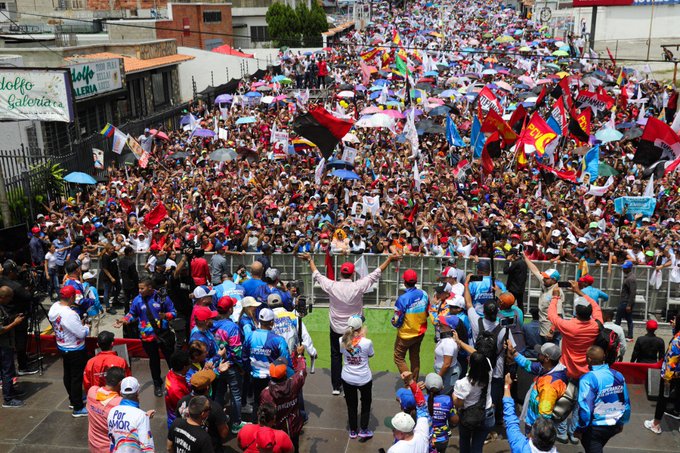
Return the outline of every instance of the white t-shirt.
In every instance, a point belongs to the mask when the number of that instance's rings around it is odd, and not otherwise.
[[[417,421],[414,430],[414,437],[410,440],[401,440],[392,445],[388,450],[388,453],[428,453],[430,444],[429,427],[429,421],[427,417],[420,417]]]
[[[69,352],[80,350],[85,348],[85,339],[89,333],[89,327],[82,324],[80,317],[74,310],[67,306],[63,305],[59,302],[55,302],[50,308],[48,315],[49,320],[54,329],[57,346],[60,351]]]
[[[471,384],[467,376],[455,382],[453,396],[464,401],[463,407],[467,408],[477,403],[483,390],[483,386],[475,385]],[[489,377],[489,384],[487,388],[486,401],[485,409],[488,409],[492,407],[492,401],[490,393],[491,391],[491,374]]]
[[[343,366],[341,376],[342,379],[349,384],[357,386],[361,386],[372,380],[372,374],[369,365],[369,358],[374,355],[374,351],[372,341],[366,338],[361,338],[351,353],[344,348],[340,342],[340,349],[343,356]],[[341,343],[342,338],[338,339]]]
[[[505,356],[503,348],[504,346],[505,330],[508,328],[501,328],[497,338],[498,355],[493,371],[493,377],[498,378],[504,378],[503,373]],[[468,316],[470,323],[472,332],[473,344],[476,342],[479,331],[478,319],[480,319],[480,317],[472,306],[468,311]],[[496,326],[497,326],[498,322],[491,322],[483,318],[484,331],[493,331]],[[516,344],[511,332],[508,330],[508,338],[513,346],[513,348]]]
[[[448,337],[440,340],[436,345],[434,352],[434,366],[435,370],[439,370],[443,367],[444,361],[444,356],[452,356],[453,358],[450,366],[453,367],[456,365],[457,361],[458,347],[456,343],[453,339]]]
[[[48,252],[47,252],[45,256],[45,260],[47,261],[48,269],[55,269],[57,266],[57,258],[54,253]]]

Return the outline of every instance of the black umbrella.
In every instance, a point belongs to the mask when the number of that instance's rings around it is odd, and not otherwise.
[[[166,159],[184,159],[190,156],[189,155],[189,154],[185,152],[179,152],[166,156]]]
[[[136,160],[137,160],[136,156],[132,153],[128,153],[124,155],[123,155],[120,162],[126,165],[135,165]]]
[[[352,91],[354,91],[354,86],[350,84],[343,84],[338,87],[338,90],[343,91],[347,90]]]
[[[643,130],[641,128],[637,127],[631,127],[624,132],[624,136],[623,138],[627,140],[631,140],[639,137],[643,134]]]

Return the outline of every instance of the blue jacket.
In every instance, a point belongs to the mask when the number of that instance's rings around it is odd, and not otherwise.
[[[222,283],[214,287],[215,293],[213,297],[213,301],[219,301],[220,298],[224,296],[228,296],[233,298],[239,301],[244,297],[245,290],[243,286],[235,283],[229,280],[227,280]]]
[[[403,339],[411,339],[425,334],[427,327],[429,302],[427,293],[417,288],[413,287],[407,289],[397,300],[394,307],[395,313],[391,320],[393,326],[399,329],[398,336]]]
[[[284,308],[290,311],[294,310],[293,300],[289,292],[285,291],[275,287],[271,287],[267,284],[262,285],[256,289],[253,297],[265,306],[259,308],[263,308],[268,306],[267,301],[269,295],[274,293],[279,295],[283,304]]]
[[[600,299],[605,302],[609,300],[609,295],[599,289],[592,286],[588,286],[581,291],[592,299],[597,303],[600,304]]]
[[[515,405],[514,400],[510,397],[503,397],[503,415],[506,431],[511,453],[532,453],[532,449],[530,444],[530,440],[521,432],[519,425],[519,420],[515,412]]]
[[[591,371],[582,376],[579,382],[578,407],[578,418],[577,429],[582,430],[590,426],[610,426],[626,424],[630,419],[631,407],[627,387],[623,375],[615,370],[611,370],[607,364],[593,366]]]
[[[293,366],[286,341],[280,336],[269,330],[262,329],[258,329],[250,335],[246,337],[243,347],[243,358],[244,362],[249,361],[251,368],[251,377],[263,379],[269,378],[269,367],[278,357],[284,357],[287,361],[290,374],[293,374]]]
[[[495,299],[495,294],[491,287],[491,276],[484,276],[482,281],[478,282],[470,282],[469,287],[470,294],[472,298],[473,305],[475,309],[480,316],[483,316],[483,306],[486,301]],[[504,284],[499,279],[494,279],[494,283],[503,293],[507,290]]]
[[[257,290],[261,285],[266,285],[262,280],[250,278],[242,282],[241,286],[244,288],[244,295],[254,297]]]
[[[147,315],[147,301],[150,308],[151,313],[156,321],[160,321],[160,327],[162,330],[169,328],[169,321],[176,318],[176,312],[173,304],[168,296],[163,301],[155,290],[153,294],[145,298],[138,294],[132,302],[129,313],[124,317],[128,322],[137,321],[139,326],[140,335],[141,341],[151,341],[155,339],[156,335]],[[159,313],[165,313],[165,317],[160,319]]]
[[[189,343],[196,341],[200,341],[206,345],[207,351],[208,353],[206,361],[210,361],[215,364],[219,364],[220,358],[217,353],[218,353],[218,346],[213,334],[209,331],[201,331],[198,327],[194,327],[190,333]]]

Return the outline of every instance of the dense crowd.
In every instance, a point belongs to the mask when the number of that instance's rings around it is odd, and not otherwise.
[[[375,6],[373,22],[323,50],[305,55],[287,50],[280,53],[280,75],[271,70],[262,80],[243,80],[238,93],[214,105],[196,101],[183,119],[181,130],[150,129],[137,139],[150,162],[107,168],[108,180],[46,205],[31,229],[31,259],[54,302],[48,313],[63,360],[65,385],[75,417],[89,416],[90,451],[153,451],[148,414],[139,407],[140,384],[111,349],[115,337],[106,330],[97,335],[100,354],[88,360],[85,344],[93,317],[124,310],[115,324],[127,338],[139,338],[149,361],[155,396],[166,398],[169,451],[221,451],[231,431],[244,451],[297,451],[307,418],[302,390],[308,372],[305,357],[318,355],[302,321],[304,302],[297,287],[270,265],[271,254],[290,253],[309,263],[313,279],[330,297],[331,394],[346,397],[349,438],[370,441],[372,374],[368,362],[374,351],[362,314],[362,299],[389,265],[407,254],[451,257],[432,296],[417,287],[418,275],[409,269],[402,274],[405,292],[396,300],[394,362],[405,384],[397,394],[401,411],[390,420],[395,440],[389,452],[444,451],[457,425],[461,452],[477,452],[500,434],[506,436],[513,451],[554,451],[555,441],[582,443],[587,452],[597,452],[629,422],[630,406],[624,377],[609,366],[623,357],[627,341],[634,341],[632,318],[636,292],[635,266],[670,267],[669,280],[680,282],[677,151],[641,156],[648,122],[664,122],[677,132],[678,92],[642,71],[623,67],[584,48],[583,38],[567,35],[560,42],[542,25],[490,1],[436,5],[418,0],[396,11],[385,3]],[[633,361],[663,364],[658,411],[644,426],[658,434],[664,412],[677,416],[680,404],[666,411],[666,386],[679,387],[680,334],[675,333],[667,352],[652,320],[634,346]],[[296,119],[314,104],[322,104],[337,120],[357,121],[330,159],[323,158],[317,146],[292,131]],[[386,254],[386,260],[369,275],[356,275],[351,260],[342,265],[337,281],[317,269],[310,253],[342,254]],[[594,287],[587,265],[620,265],[623,278],[620,304],[615,312],[599,307],[610,296]],[[14,359],[11,344],[3,345],[3,389],[6,407],[21,407],[21,394],[13,387]],[[536,117],[552,118],[556,138],[547,146],[531,141],[527,129]],[[555,268],[541,272],[533,262],[580,262],[579,281],[566,283]],[[526,281],[533,276],[542,285],[539,303],[525,323],[524,302]],[[435,329],[435,364],[420,364],[420,350],[427,327]],[[258,253],[253,266],[230,269],[225,254]],[[527,395],[517,395],[517,368],[537,376]],[[492,279],[489,258],[504,258],[505,282]],[[478,272],[467,276],[455,266],[457,257],[475,259]],[[10,305],[17,288],[1,283],[0,302]],[[0,331],[3,341],[26,320],[18,316]],[[564,313],[565,291],[574,293],[573,313]],[[593,94],[606,108],[583,101],[581,91]],[[554,119],[560,104],[567,113],[561,125]],[[515,405],[524,400],[521,432]],[[148,253],[148,260],[138,268],[136,253]],[[90,266],[94,256],[100,262],[98,273]],[[162,376],[162,357],[170,370]]]

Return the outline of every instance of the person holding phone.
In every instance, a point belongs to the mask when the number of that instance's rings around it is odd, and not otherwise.
[[[469,281],[469,289],[472,299],[473,305],[478,315],[483,316],[483,307],[486,302],[495,299],[494,284],[502,293],[507,291],[505,286],[500,280],[492,279],[491,273],[490,260],[480,260],[477,264],[477,275],[472,275]]]
[[[563,290],[558,285],[560,278],[560,272],[556,269],[551,269],[541,272],[526,254],[524,254],[524,260],[532,274],[537,279],[542,283],[542,292],[538,299],[540,334],[543,343],[553,341],[555,333],[554,327],[548,318],[548,308],[553,300],[556,289],[557,290],[558,298],[556,307],[557,313],[564,318],[564,313],[563,304],[565,299]]]

